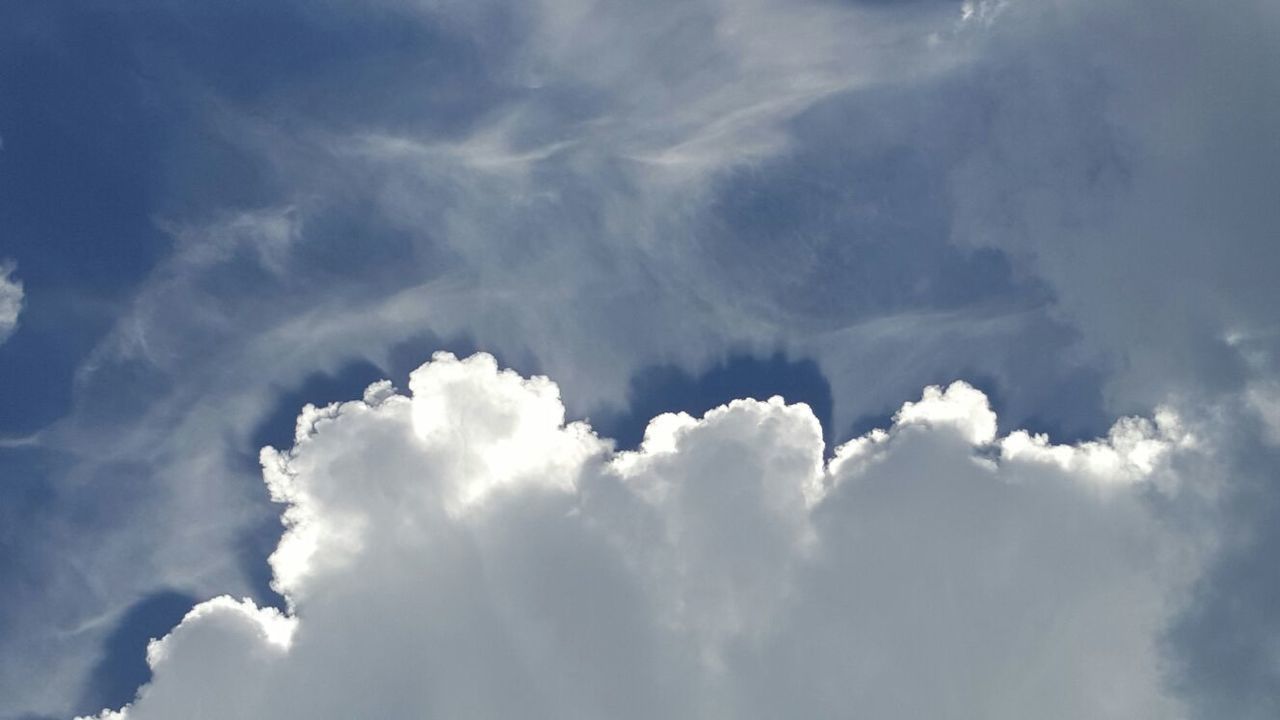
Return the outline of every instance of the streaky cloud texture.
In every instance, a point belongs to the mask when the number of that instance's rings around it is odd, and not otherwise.
[[[822,429],[807,405],[738,399],[696,418],[682,413],[654,417],[638,450],[617,452],[583,422],[567,422],[557,386],[545,377],[523,378],[482,353],[463,360],[440,352],[411,375],[409,396],[384,381],[370,386],[361,400],[303,409],[292,450],[262,449],[264,476],[274,499],[284,505],[285,534],[270,561],[288,612],[223,596],[200,604],[146,653],[154,675],[130,706],[98,716],[115,720],[203,716],[294,718],[399,717],[537,718],[774,717],[1169,718],[1182,711],[1165,689],[1159,636],[1194,577],[1204,545],[1161,514],[1160,505],[1187,491],[1178,465],[1199,453],[1196,437],[1171,414],[1121,420],[1106,439],[1066,447],[1023,432],[1000,436],[985,395],[965,383],[927,388],[921,400],[904,404],[890,426],[853,439],[825,462]]]

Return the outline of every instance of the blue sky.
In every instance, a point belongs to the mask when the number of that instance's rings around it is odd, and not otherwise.
[[[350,702],[372,713],[487,717],[523,706],[535,715],[748,716],[752,713],[910,717],[955,705],[961,717],[1057,717],[1011,690],[990,689],[1011,652],[1024,661],[1028,694],[1047,676],[1113,703],[1058,708],[1100,717],[1274,718],[1280,693],[1276,510],[1280,507],[1280,242],[1280,53],[1273,2],[1171,3],[1157,14],[1138,2],[988,0],[671,2],[198,2],[11,3],[0,9],[0,587],[0,719],[89,716],[130,703],[149,678],[146,643],[182,626],[130,717],[170,717],[199,700],[192,677],[262,701],[224,713],[283,717]],[[360,686],[289,706],[277,695],[300,675],[339,668],[318,648],[334,610],[316,597],[341,598],[439,640],[440,657],[391,641]],[[358,529],[388,524],[371,498],[414,486],[438,488],[442,513],[403,521],[465,528],[473,549],[456,554]],[[272,628],[265,606],[301,630],[252,694],[221,670],[241,615]],[[329,553],[368,552],[366,572],[282,559],[282,510],[347,541]],[[479,362],[431,361],[434,352],[487,353],[522,377],[549,377],[567,418],[617,442],[597,448],[557,424],[542,395]],[[295,444],[298,496],[264,484],[262,447]],[[816,653],[835,674],[806,676],[796,648],[823,636],[848,642]],[[798,500],[769,494],[802,473],[795,450],[821,466]],[[473,667],[489,706],[450,695],[462,667]],[[308,505],[333,477],[351,485],[347,503]],[[422,574],[420,588],[376,571],[394,557]],[[427,702],[395,680],[405,672],[438,678]],[[182,620],[191,607],[225,594],[257,605],[201,605],[214,620]],[[1072,489],[1106,481],[1129,489],[1095,503]],[[1019,429],[1046,434],[1058,454],[1021,450]],[[352,645],[373,652],[386,633],[374,615]],[[817,425],[780,405],[726,403],[775,396],[806,405]],[[470,441],[436,446],[436,413]],[[916,614],[915,576],[945,612]],[[385,377],[416,410],[364,389]],[[491,615],[463,613],[452,597],[489,598]],[[456,488],[447,459],[478,463]],[[986,628],[994,607],[1027,623]],[[303,406],[353,401],[357,402],[296,420]],[[560,502],[582,528],[547,521]],[[952,476],[977,484],[965,495],[939,480]],[[648,422],[684,411],[691,426]],[[580,627],[546,608],[577,608]],[[563,642],[538,635],[564,621]],[[1008,548],[1038,548],[1036,565]],[[477,586],[469,562],[494,574]],[[560,669],[568,687],[538,675]],[[635,656],[603,649],[624,640]]]

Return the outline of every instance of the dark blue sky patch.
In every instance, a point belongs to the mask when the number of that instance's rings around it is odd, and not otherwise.
[[[615,439],[619,449],[632,449],[638,446],[650,419],[665,412],[686,412],[698,418],[713,408],[738,398],[766,399],[774,395],[781,395],[790,403],[804,402],[810,406],[821,423],[829,446],[833,403],[830,386],[816,362],[809,359],[790,359],[780,351],[763,358],[747,354],[735,354],[696,375],[673,365],[654,365],[643,368],[631,378],[628,408],[622,412],[592,416],[592,424],[599,434]]]
[[[149,219],[152,204],[151,177],[166,128],[164,110],[139,87],[137,63],[114,15],[74,3],[4,3],[0,15],[0,105],[0,256],[17,259],[28,297],[19,330],[0,351],[0,433],[27,433],[62,415],[70,403],[72,372],[111,321],[119,306],[167,246]]]
[[[432,16],[413,7],[331,4],[318,13],[313,3],[294,1],[266,3],[235,0],[216,4],[171,1],[126,11],[133,37],[149,67],[166,83],[194,85],[222,100],[248,108],[285,125],[303,121],[311,128],[315,122],[335,133],[359,129],[391,132],[424,131],[446,134],[461,131],[490,107],[501,89],[493,69],[514,47],[502,41],[511,35],[511,11],[490,11],[482,32],[469,35],[433,24]]]
[[[103,708],[117,708],[133,700],[138,688],[150,680],[151,673],[146,661],[146,647],[150,639],[165,636],[197,602],[195,598],[174,590],[163,590],[149,595],[134,603],[123,615],[103,643],[100,658],[90,672],[75,708],[76,712],[89,714],[98,712]]]

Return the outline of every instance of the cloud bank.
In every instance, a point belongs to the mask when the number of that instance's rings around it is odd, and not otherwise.
[[[380,381],[361,400],[303,409],[291,451],[262,450],[265,478],[287,529],[270,562],[288,613],[223,596],[199,605],[147,654],[155,676],[129,707],[97,716],[114,720],[186,717],[751,718],[755,717],[1170,718],[1181,710],[1165,691],[1159,635],[1193,577],[1201,548],[1192,535],[1161,519],[1158,507],[1185,491],[1178,464],[1197,453],[1197,439],[1170,414],[1121,420],[1106,439],[1066,447],[1023,431],[1001,436],[985,395],[965,383],[927,388],[919,401],[904,404],[889,426],[845,443],[824,463],[822,429],[807,405],[739,399],[697,418],[670,413],[653,418],[637,451],[618,452],[583,422],[567,423],[557,386],[545,377],[523,378],[482,353],[463,360],[441,352],[411,375],[409,396]]]

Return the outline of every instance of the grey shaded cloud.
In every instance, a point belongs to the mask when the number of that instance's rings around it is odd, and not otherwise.
[[[974,67],[974,81],[989,96],[1011,98],[989,108],[990,142],[979,144],[953,172],[957,217],[953,231],[956,241],[998,247],[1052,286],[1059,307],[1082,332],[1084,341],[1119,358],[1109,390],[1118,407],[1148,405],[1172,392],[1210,396],[1237,391],[1249,373],[1243,359],[1227,338],[1272,328],[1277,297],[1267,268],[1275,264],[1276,244],[1267,240],[1276,221],[1274,204],[1263,201],[1261,188],[1274,186],[1280,147],[1270,130],[1280,115],[1276,73],[1265,70],[1280,64],[1272,36],[1279,19],[1265,3],[1246,2],[1226,13],[1191,1],[1169,5],[1156,31],[1136,21],[1135,8],[1105,3],[1065,3],[1054,13],[1042,13],[1013,2],[991,27],[991,53]],[[1209,56],[1187,54],[1186,47],[1221,47]]]

